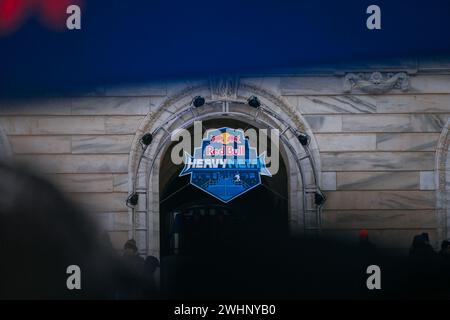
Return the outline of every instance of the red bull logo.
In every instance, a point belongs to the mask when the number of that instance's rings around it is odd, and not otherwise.
[[[205,152],[206,156],[245,156],[245,146],[241,145],[236,148],[235,148],[231,146],[224,146],[217,148],[211,147],[213,146],[208,146],[205,148]]]
[[[179,176],[191,175],[190,183],[209,194],[224,202],[228,202],[261,184],[261,175],[270,176],[271,175],[265,164],[265,153],[258,155],[256,148],[251,147],[248,140],[245,136],[243,130],[224,127],[219,129],[212,129],[207,132],[207,137],[203,139],[200,146],[195,148],[193,156],[185,152],[185,165]]]
[[[214,143],[230,144],[233,143],[241,143],[241,139],[239,135],[234,135],[226,132],[218,135],[216,135],[211,137],[210,141]]]

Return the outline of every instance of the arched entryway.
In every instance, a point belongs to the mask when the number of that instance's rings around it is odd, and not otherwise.
[[[279,134],[279,151],[285,168],[287,204],[287,224],[291,233],[318,232],[320,228],[320,199],[322,195],[320,188],[320,166],[317,147],[313,135],[299,114],[280,99],[266,91],[247,85],[241,84],[234,86],[234,90],[223,90],[211,85],[202,84],[185,90],[167,100],[154,112],[148,115],[136,135],[130,157],[130,193],[129,204],[133,219],[133,228],[130,235],[136,239],[143,254],[160,255],[161,223],[161,201],[168,191],[161,184],[161,177],[165,157],[172,143],[171,136],[174,131],[181,128],[188,129],[197,121],[208,123],[208,121],[229,121],[230,125],[238,122],[259,129],[277,130]],[[191,103],[195,96],[203,96],[206,100],[205,106],[194,108]],[[261,107],[255,108],[248,105],[247,99],[256,95],[261,102]],[[308,145],[303,145],[299,139],[300,133],[306,133],[310,138]],[[144,145],[141,137],[148,133],[152,135],[151,143]],[[170,175],[164,174],[164,177],[169,176],[176,177],[176,171]]]
[[[288,200],[287,171],[283,159],[280,159],[276,174],[271,177],[262,176],[260,185],[236,198],[232,202],[225,203],[191,185],[189,176],[179,176],[184,164],[174,164],[171,160],[172,149],[178,143],[173,141],[162,159],[160,167],[160,230],[161,258],[168,255],[179,254],[192,254],[199,252],[215,251],[245,234],[248,238],[250,234],[255,240],[275,234],[282,235],[289,235],[288,222]],[[203,121],[201,131],[224,127],[239,129],[252,133],[258,129],[245,122],[233,119],[220,118]],[[267,144],[268,148],[268,154],[278,153],[279,149],[271,150],[272,142],[269,137],[267,142],[256,141],[256,145]],[[191,127],[189,131],[193,136],[195,128]],[[265,139],[264,135],[260,139]]]

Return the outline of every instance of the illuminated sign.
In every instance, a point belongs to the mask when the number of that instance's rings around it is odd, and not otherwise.
[[[265,153],[258,156],[255,148],[250,147],[248,139],[245,138],[244,131],[240,129],[220,128],[221,129],[208,130],[205,139],[203,139],[200,147],[194,149],[193,157],[185,151],[185,165],[179,176],[191,175],[190,183],[195,186],[218,199],[224,202],[228,202],[261,184],[261,175],[271,176],[265,164]]]

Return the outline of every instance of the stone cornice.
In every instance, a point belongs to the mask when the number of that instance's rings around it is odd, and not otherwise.
[[[410,89],[410,85],[409,76],[404,72],[393,74],[395,73],[388,73],[374,72],[372,73],[361,73],[357,74],[351,73],[347,74],[344,78],[343,84],[343,88],[345,93],[351,93],[353,89],[358,89],[365,93],[374,94],[381,94],[386,93],[393,89],[399,89],[403,91],[407,91]]]

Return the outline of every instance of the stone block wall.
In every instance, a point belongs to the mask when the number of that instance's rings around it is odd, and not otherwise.
[[[404,250],[410,245],[413,235],[427,231],[433,241],[437,241],[437,210],[436,153],[439,139],[450,114],[450,74],[415,74],[410,77],[410,88],[407,92],[395,89],[380,95],[368,94],[356,89],[350,93],[343,90],[343,76],[292,76],[242,77],[240,82],[251,84],[276,95],[299,112],[312,131],[320,152],[321,186],[329,198],[323,212],[324,233],[356,239],[359,228],[367,228],[373,241],[380,246]],[[113,89],[101,89],[86,96],[39,99],[0,100],[0,126],[9,140],[15,159],[37,168],[64,190],[72,199],[92,212],[110,233],[116,247],[121,247],[128,237],[131,220],[129,211],[125,204],[129,189],[129,159],[132,141],[145,116],[156,109],[167,98],[186,87],[189,83],[175,83]]]
[[[7,135],[16,160],[36,168],[68,194],[72,199],[92,213],[110,233],[113,244],[119,249],[128,238],[131,219],[125,203],[128,193],[128,161],[132,140],[143,117],[154,109],[160,98],[152,97],[102,96],[104,97],[79,97],[53,98],[34,100],[2,101],[0,108],[0,125]]]
[[[415,233],[428,232],[433,243],[437,246],[436,191],[437,186],[435,170],[436,152],[440,136],[450,114],[450,76],[423,76],[419,75],[411,77],[411,89],[406,92],[396,90],[380,95],[372,95],[361,92],[345,94],[335,79],[321,78],[283,78],[280,82],[280,88],[290,103],[298,108],[310,125],[315,135],[320,151],[323,187],[327,192],[328,200],[323,213],[323,226],[326,233],[356,238],[359,229],[368,228],[371,239],[381,246],[398,249],[408,248]]]

